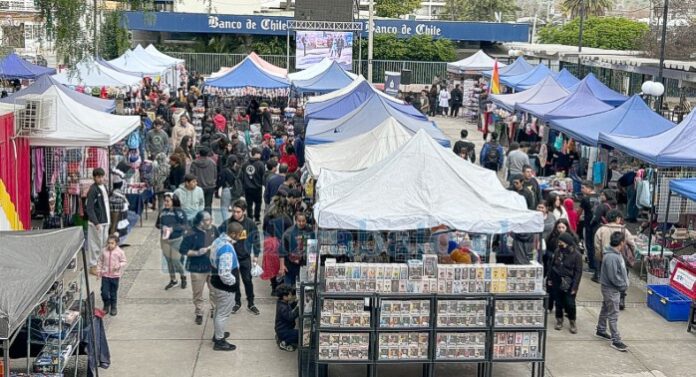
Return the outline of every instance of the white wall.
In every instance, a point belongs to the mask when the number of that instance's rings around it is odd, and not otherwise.
[[[252,14],[261,10],[262,5],[266,7],[274,3],[266,0],[183,0],[179,0],[174,3],[175,12],[199,13],[236,14]]]

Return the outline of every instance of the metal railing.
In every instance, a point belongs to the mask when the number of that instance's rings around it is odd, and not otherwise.
[[[400,71],[404,69],[411,71],[411,82],[414,84],[430,84],[435,74],[443,78],[446,73],[446,62],[397,61],[395,60],[373,60],[373,76],[378,83],[384,80],[384,71]],[[241,62],[248,55],[244,54],[193,53],[183,52],[167,52],[168,55],[185,60],[188,69],[207,75],[218,70],[222,67],[231,67]],[[274,65],[285,68],[287,67],[288,60],[286,56],[282,55],[259,55],[265,60]],[[368,64],[366,60],[361,60],[354,59],[352,72],[361,74],[367,76]],[[291,55],[289,60],[290,66],[290,72],[295,72],[295,57]]]

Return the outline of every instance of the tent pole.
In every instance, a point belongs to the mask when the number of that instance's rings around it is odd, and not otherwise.
[[[95,331],[93,318],[94,316],[94,308],[93,303],[91,297],[91,291],[89,283],[89,270],[87,264],[87,256],[86,252],[84,244],[82,248],[83,266],[85,282],[85,287],[87,291],[86,297],[87,309],[87,313],[85,320],[89,320],[90,332],[92,344],[92,351],[95,362],[94,369],[95,377],[99,377],[99,359],[97,349],[96,335]],[[89,365],[86,367],[89,368]]]
[[[655,177],[653,181],[653,189],[651,195],[651,204],[648,222],[649,231],[648,238],[648,256],[650,255],[650,251],[652,246],[652,237],[653,235],[652,222],[655,212],[655,199],[657,188],[658,188],[657,184],[658,176],[657,178],[658,172],[656,168],[654,174]],[[659,220],[658,223],[659,225]]]
[[[666,224],[669,220],[669,217],[670,211],[672,192],[668,188],[668,195],[666,212],[665,221]],[[665,243],[666,241],[666,237],[664,229],[663,230],[663,241],[661,245],[660,258],[662,258],[664,254]],[[650,251],[648,251],[648,256],[650,255]]]
[[[3,373],[4,377],[10,377],[10,359],[9,355],[10,343],[9,339],[4,339],[6,340],[3,340]]]
[[[286,48],[286,67],[287,73],[290,73],[290,28],[287,28]]]

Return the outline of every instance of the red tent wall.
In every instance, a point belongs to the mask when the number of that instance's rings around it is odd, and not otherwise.
[[[30,163],[30,149],[28,140],[23,138],[11,139],[15,136],[14,127],[14,118],[13,113],[0,115],[0,209],[10,222],[11,230],[22,230],[31,228],[30,209],[30,174],[31,170]]]

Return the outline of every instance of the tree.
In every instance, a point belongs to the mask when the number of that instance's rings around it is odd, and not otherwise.
[[[572,18],[578,17],[584,3],[584,10],[585,16],[603,16],[607,10],[611,10],[614,4],[614,0],[562,0],[561,6],[564,11]]]
[[[381,17],[395,18],[412,13],[415,10],[420,8],[421,4],[421,0],[375,0],[375,12],[376,16]]]
[[[516,18],[516,13],[519,9],[514,0],[446,0],[444,11],[440,16],[441,19],[464,21],[497,21],[496,13],[501,16],[501,21],[514,21]]]
[[[668,27],[665,48],[665,55],[666,59],[675,59],[692,60],[692,54],[696,45],[696,19],[680,17],[680,15],[689,15],[696,7],[696,0],[671,0],[669,4]],[[648,56],[655,58],[659,58],[662,27],[662,17],[664,0],[651,0],[651,5],[653,13],[656,17],[654,22],[650,27],[650,31],[643,40],[642,49],[646,52]]]
[[[649,30],[648,25],[637,21],[619,17],[589,17],[584,21],[583,41],[583,45],[587,47],[621,50],[636,50],[641,48],[641,39],[645,37]],[[577,45],[579,32],[579,17],[564,25],[556,26],[552,25],[542,28],[539,32],[539,42],[544,43],[572,45]]]
[[[130,41],[128,37],[128,31],[123,28],[123,22],[122,13],[119,11],[112,11],[105,14],[104,19],[100,27],[99,48],[99,56],[108,60],[116,58],[125,52],[130,46]]]
[[[455,47],[452,41],[443,38],[437,39],[424,35],[416,36],[405,39],[399,39],[395,35],[387,34],[375,34],[374,41],[374,45],[373,58],[380,60],[402,60],[425,61],[451,61],[456,58]],[[367,41],[362,39],[362,59],[367,60]],[[353,50],[354,55],[357,56],[360,48],[358,43],[354,43]]]

